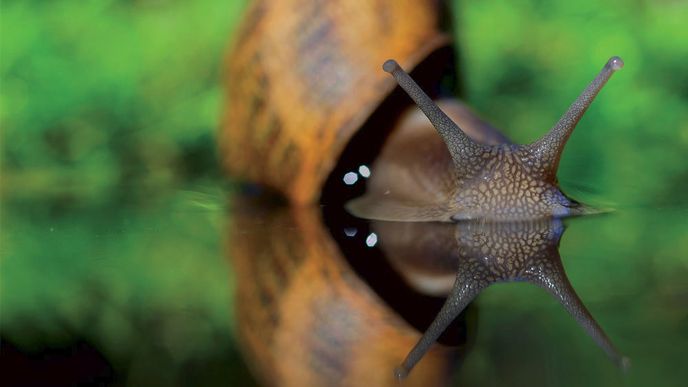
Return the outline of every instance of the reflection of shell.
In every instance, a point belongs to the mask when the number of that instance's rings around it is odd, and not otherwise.
[[[328,233],[322,226],[317,208],[275,210],[271,212],[234,214],[228,251],[234,264],[237,280],[236,303],[239,335],[247,359],[262,382],[267,385],[302,386],[332,386],[397,385],[392,371],[421,336],[388,307],[348,266]],[[447,383],[455,351],[439,345],[432,349],[404,385],[436,386]]]
[[[302,203],[317,200],[321,187],[347,143],[397,84],[380,69],[387,58],[395,58],[407,69],[413,69],[432,52],[446,45],[448,39],[439,33],[437,4],[433,1],[399,0],[344,1],[340,0],[297,0],[274,2],[256,0],[249,8],[227,64],[227,104],[220,141],[224,164],[230,173],[281,190],[291,201]],[[439,77],[442,71],[433,71],[428,76]]]

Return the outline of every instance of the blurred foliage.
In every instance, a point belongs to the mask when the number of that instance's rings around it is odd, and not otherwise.
[[[225,195],[221,188],[214,139],[221,107],[221,62],[231,31],[242,11],[243,2],[187,1],[97,1],[3,1],[0,25],[0,73],[1,77],[0,124],[2,131],[2,219],[0,280],[2,337],[26,351],[63,346],[84,339],[104,354],[124,383],[137,385],[164,384],[194,380],[201,385],[247,378],[230,331],[233,323],[231,303],[232,277],[221,251]]]
[[[192,1],[54,1],[46,2],[4,1],[2,5],[2,63],[0,69],[2,80],[2,103],[0,113],[3,147],[2,162],[4,187],[21,187],[35,193],[60,189],[83,190],[83,195],[97,195],[113,185],[143,180],[151,184],[167,183],[207,175],[217,175],[214,136],[220,112],[221,98],[220,69],[222,56],[232,27],[241,13],[243,2]]]
[[[169,384],[180,379],[198,383],[247,380],[228,328],[233,324],[231,295],[233,280],[222,251],[226,199],[217,165],[215,137],[222,105],[221,60],[245,1],[122,0],[56,1],[4,0],[0,14],[0,114],[2,221],[0,240],[1,334],[22,348],[37,348],[84,337],[106,355],[132,384]],[[688,27],[688,1],[521,1],[491,0],[459,2],[455,13],[466,99],[482,114],[518,142],[527,142],[546,132],[611,55],[620,55],[627,63],[597,99],[573,135],[562,160],[560,176],[566,192],[583,201],[621,208],[678,206],[681,210],[663,220],[642,215],[596,225],[593,241],[571,230],[563,242],[565,258],[585,259],[571,266],[571,280],[595,313],[603,309],[601,323],[622,338],[619,346],[639,355],[647,349],[637,384],[649,384],[675,362],[660,364],[662,351],[678,359],[687,337],[676,334],[686,322],[685,287],[680,286],[688,269],[685,221],[688,184]],[[532,361],[523,352],[499,354],[500,336],[478,336],[478,349],[465,366],[464,382],[481,385],[504,372],[521,381],[510,360]],[[518,306],[515,294],[528,294],[533,308],[546,296],[508,286],[483,297],[487,318],[505,305]],[[633,347],[643,327],[660,337],[651,349]],[[557,342],[556,335],[543,326],[545,341]],[[612,272],[620,281],[605,282]],[[627,318],[638,323],[628,329]]]

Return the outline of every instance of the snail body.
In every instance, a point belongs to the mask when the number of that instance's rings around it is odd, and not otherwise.
[[[556,172],[564,146],[581,117],[612,74],[624,65],[620,58],[612,57],[593,81],[576,100],[549,133],[531,144],[516,145],[505,142],[490,143],[478,141],[471,137],[433,102],[395,61],[389,60],[383,66],[384,70],[391,73],[428,118],[444,142],[434,141],[431,148],[419,148],[420,138],[416,132],[397,139],[394,149],[385,148],[377,163],[376,174],[369,185],[369,191],[362,197],[350,203],[349,207],[355,215],[372,219],[398,221],[456,221],[474,219],[497,221],[514,221],[584,214],[590,210],[562,194],[557,184]],[[404,150],[401,156],[390,154]]]

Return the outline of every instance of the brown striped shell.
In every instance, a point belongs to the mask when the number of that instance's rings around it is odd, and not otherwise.
[[[413,69],[433,52],[447,46],[448,38],[439,31],[438,2],[409,0],[387,1],[307,1],[303,0],[272,2],[261,0],[251,3],[226,63],[226,77],[227,103],[220,135],[220,148],[225,169],[234,176],[271,187],[281,192],[293,203],[302,204],[316,201],[323,185],[346,145],[396,85],[393,79],[380,71],[380,64],[394,56],[406,69]]]

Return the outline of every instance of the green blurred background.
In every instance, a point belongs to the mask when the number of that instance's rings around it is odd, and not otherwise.
[[[1,327],[4,346],[31,353],[84,341],[96,348],[116,370],[118,381],[127,384],[202,384],[251,383],[232,338],[232,273],[222,252],[230,182],[219,172],[215,140],[222,106],[221,61],[245,2],[149,0],[127,1],[4,1],[0,15],[0,121],[2,147],[0,265]],[[567,268],[584,301],[607,303],[606,321],[632,348],[634,332],[623,332],[621,319],[629,317],[616,301],[631,308],[643,288],[665,290],[667,308],[651,311],[667,331],[654,351],[678,358],[688,343],[676,331],[687,326],[688,204],[688,1],[522,1],[490,0],[456,2],[456,32],[467,101],[517,142],[529,142],[549,128],[612,54],[622,56],[627,66],[614,76],[582,121],[566,149],[559,174],[565,191],[581,201],[634,212],[608,224],[594,219],[571,229],[562,243],[564,261],[582,256],[579,265]],[[497,366],[479,349],[466,367],[467,382],[478,383]],[[484,299],[487,316],[515,291],[542,301],[529,290],[508,289],[489,293]],[[599,296],[599,286],[612,272],[627,286],[617,290],[611,286]],[[642,385],[656,379],[662,368],[651,367],[635,384]],[[681,384],[682,376],[667,375],[668,384]],[[601,227],[593,239],[585,229]]]

